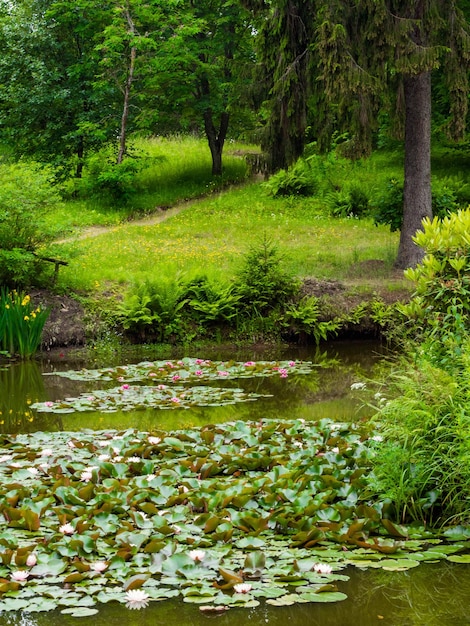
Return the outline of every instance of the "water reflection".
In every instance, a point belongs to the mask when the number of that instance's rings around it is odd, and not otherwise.
[[[45,383],[42,369],[38,363],[33,361],[28,361],[17,363],[13,363],[0,368],[0,433],[30,432],[40,430],[55,430],[62,429],[63,425],[60,416],[54,415],[39,415],[30,408],[31,404],[45,399],[46,395]]]
[[[103,387],[103,383],[80,382],[53,375],[57,370],[103,367],[103,363],[95,362],[91,364],[82,359],[74,360],[51,357],[38,362],[14,363],[0,372],[0,433],[90,429],[122,429],[130,427],[146,430],[182,428],[239,419],[244,420],[301,418],[309,420],[331,417],[337,420],[346,420],[361,414],[360,403],[350,392],[350,384],[360,376],[369,374],[374,364],[380,361],[384,348],[376,342],[352,342],[332,345],[320,352],[313,348],[289,349],[272,348],[267,352],[249,350],[228,353],[221,351],[201,355],[216,360],[236,359],[242,361],[249,360],[300,359],[321,363],[326,360],[332,363],[328,368],[314,368],[311,374],[281,379],[273,377],[225,381],[226,386],[241,387],[246,391],[267,395],[255,401],[220,407],[197,407],[189,411],[184,409],[133,411],[119,411],[115,413],[86,413],[63,415],[34,412],[29,408],[32,403],[49,400],[54,401]],[[152,359],[151,355],[136,351],[125,356],[117,355],[113,362],[107,361],[105,365],[110,366]]]
[[[470,570],[468,566],[441,562],[437,564],[424,564],[405,572],[387,572],[380,570],[361,571],[354,569],[350,572],[351,580],[341,584],[341,589],[349,595],[347,600],[333,604],[301,604],[288,607],[274,607],[264,604],[254,609],[232,609],[216,618],[218,626],[238,626],[242,622],[255,626],[266,624],[273,626],[376,626],[383,624],[387,626],[463,626],[470,623],[468,608],[468,590],[470,586]],[[98,614],[80,619],[82,626],[93,626],[98,623],[108,626],[142,626],[149,624],[172,626],[205,626],[212,618],[200,613],[197,605],[186,604],[180,600],[169,600],[151,604],[147,609],[138,612],[130,611],[115,603],[100,605]],[[45,614],[7,614],[0,617],[0,626],[77,626],[77,619],[56,611]]]

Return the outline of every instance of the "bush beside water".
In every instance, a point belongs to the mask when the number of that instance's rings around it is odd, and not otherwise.
[[[420,265],[405,272],[416,283],[416,290],[410,303],[400,308],[406,318],[407,334],[412,333],[417,339],[407,349],[389,383],[388,394],[389,399],[379,411],[375,419],[386,439],[375,460],[375,478],[373,485],[380,497],[388,498],[393,516],[400,521],[416,520],[431,526],[450,523],[468,523],[470,519],[470,329],[469,321],[470,304],[470,210],[457,212],[443,219],[425,220],[423,232],[416,233],[415,242],[426,250],[426,255]]]

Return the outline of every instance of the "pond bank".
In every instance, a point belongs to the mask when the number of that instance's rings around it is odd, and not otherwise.
[[[330,280],[320,280],[308,277],[303,280],[301,291],[303,296],[313,296],[319,299],[321,322],[349,315],[361,305],[367,305],[375,301],[380,301],[387,305],[408,301],[411,294],[411,286],[405,283],[402,277],[397,275],[384,277],[383,261],[367,261],[357,265],[361,274],[366,273],[366,277],[358,278],[353,276],[346,281]],[[87,310],[85,299],[70,295],[58,294],[48,290],[33,289],[31,295],[34,303],[51,309],[51,314],[44,328],[42,348],[47,351],[57,348],[81,347],[97,339],[99,326],[98,315]],[[357,323],[349,322],[344,324],[337,336],[338,338],[353,337],[381,338],[381,328],[366,315]]]

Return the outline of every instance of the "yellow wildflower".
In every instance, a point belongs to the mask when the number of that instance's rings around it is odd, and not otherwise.
[[[31,296],[27,295],[23,298],[21,305],[24,306],[28,305],[30,301],[30,297]]]

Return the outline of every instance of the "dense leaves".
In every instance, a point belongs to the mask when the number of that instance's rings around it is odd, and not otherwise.
[[[57,608],[70,615],[92,615],[98,603],[116,601],[134,608],[182,594],[184,601],[211,607],[256,607],[262,599],[278,607],[299,602],[335,602],[347,597],[336,585],[348,579],[341,571],[348,565],[405,570],[427,560],[464,557],[469,537],[465,528],[447,538],[454,540],[449,546],[423,529],[411,530],[383,519],[383,505],[367,501],[367,474],[377,441],[357,427],[324,420],[312,425],[299,420],[283,422],[264,420],[258,423],[235,422],[182,431],[144,433],[135,430],[6,436],[2,438],[0,475],[2,530],[0,534],[0,610],[42,611]],[[426,537],[426,547],[416,536]]]

